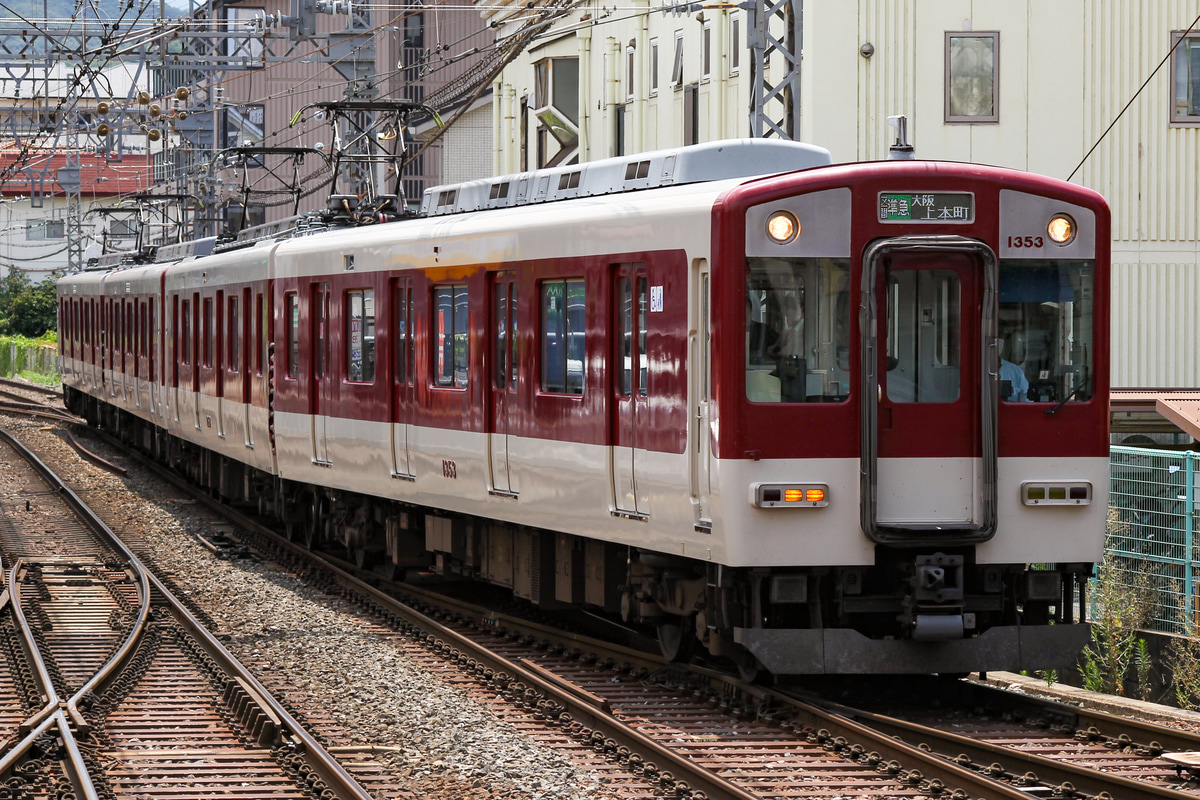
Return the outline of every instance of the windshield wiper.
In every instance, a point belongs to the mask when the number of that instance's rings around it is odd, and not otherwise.
[[[1065,404],[1081,392],[1084,388],[1086,382],[1080,382],[1078,385],[1053,407],[1045,410],[1044,413],[1047,415],[1053,415],[1063,408]]]

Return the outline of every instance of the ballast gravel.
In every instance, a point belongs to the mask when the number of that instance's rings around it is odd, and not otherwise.
[[[125,477],[115,476],[81,460],[53,427],[14,416],[0,415],[0,424],[39,451],[56,454],[55,463],[76,464],[65,477],[86,500],[121,504],[127,528],[142,540],[133,549],[149,552],[155,565],[211,617],[230,651],[256,672],[284,674],[307,697],[306,708],[320,709],[348,732],[349,743],[377,747],[380,760],[394,770],[395,786],[406,796],[451,800],[535,798],[542,800],[594,800],[614,797],[599,774],[572,764],[565,756],[532,740],[411,659],[377,629],[291,573],[267,562],[221,559],[202,546],[197,537],[211,531],[213,521],[177,492],[94,440],[85,445],[129,470]],[[11,496],[0,469],[0,496]]]

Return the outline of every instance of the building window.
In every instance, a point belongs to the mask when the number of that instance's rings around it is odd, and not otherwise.
[[[375,376],[375,324],[374,291],[369,289],[349,291],[346,295],[347,379],[352,382],[373,383]]]
[[[253,27],[254,23],[265,15],[264,8],[224,8],[227,28],[223,42],[225,55],[238,61],[243,68],[255,68],[263,66],[263,53],[264,45],[261,33],[256,33]]]
[[[129,218],[115,218],[110,221],[109,225],[108,236],[112,238],[132,238],[137,236],[139,225],[138,219],[131,217]]]
[[[711,75],[711,60],[712,48],[711,46],[712,22],[704,22],[702,28],[701,53],[702,70],[701,77],[702,81],[708,81]]]
[[[576,57],[546,59],[535,63],[535,93],[533,114],[540,124],[536,130],[538,157],[538,167],[551,167],[573,163],[578,160],[579,138],[579,61]],[[556,152],[550,153],[550,138],[556,141],[558,146]]]
[[[297,378],[299,373],[300,325],[300,310],[297,293],[291,292],[285,296],[285,315],[287,330],[287,361],[286,376],[293,379]]]
[[[26,240],[45,240],[65,237],[65,222],[61,220],[40,220],[26,223]]]
[[[542,283],[542,372],[541,389],[546,392],[579,395],[583,394],[585,354],[585,318],[586,306],[584,282],[580,280],[568,280]]]
[[[1189,35],[1185,38],[1182,32],[1175,32],[1173,36],[1173,44],[1178,43],[1172,60],[1172,84],[1174,88],[1171,121],[1175,123],[1200,124],[1200,34]]]
[[[226,108],[224,114],[225,119],[223,148],[245,147],[261,147],[264,142],[265,105],[255,104]],[[246,163],[253,167],[263,167],[261,159],[252,156]]]
[[[740,67],[740,52],[742,46],[740,28],[740,18],[735,15],[730,17],[730,41],[729,45],[730,59],[730,74],[734,75],[738,74]]]
[[[998,122],[999,32],[945,32],[945,122],[986,123]]]
[[[659,87],[658,80],[659,44],[658,39],[651,39],[649,44],[650,50],[649,79],[649,96],[657,96]]]
[[[675,47],[674,51],[671,82],[672,87],[678,89],[682,87],[683,81],[683,62],[684,58],[683,43],[683,30],[675,31],[674,38]]]
[[[434,382],[436,386],[463,388],[467,387],[469,346],[468,319],[468,291],[466,285],[438,286],[434,291],[434,342],[436,350],[434,354]]]
[[[626,47],[626,101],[630,102],[634,100],[635,90],[635,58],[636,52],[634,43],[632,42]]]
[[[694,83],[684,88],[683,121],[684,145],[693,145],[699,143],[698,85]]]

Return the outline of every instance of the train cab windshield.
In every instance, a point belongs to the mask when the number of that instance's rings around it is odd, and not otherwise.
[[[749,400],[762,403],[836,402],[847,400],[849,393],[851,306],[849,294],[849,261],[845,259],[821,258],[753,258],[748,261],[746,280],[746,393]]]
[[[1092,395],[1094,264],[1091,260],[1005,260],[999,266],[999,332],[1001,347],[1000,396],[1001,402],[1040,402],[1085,401]]]

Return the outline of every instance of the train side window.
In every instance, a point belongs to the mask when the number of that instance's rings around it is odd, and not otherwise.
[[[286,377],[294,379],[299,375],[300,324],[300,311],[297,292],[290,292],[285,295],[285,310],[287,337],[287,354]]]
[[[628,278],[621,278],[618,283],[618,298],[620,318],[620,328],[618,338],[620,373],[620,395],[624,397],[630,396],[632,392],[632,360],[633,356],[632,341],[633,314],[632,297],[632,281]]]
[[[542,284],[542,391],[578,395],[583,395],[585,356],[585,325],[586,307],[585,288],[583,280],[550,281]]]
[[[212,362],[214,327],[214,311],[212,298],[203,298],[203,311],[201,323],[203,329],[201,338],[202,354],[201,362],[204,367],[212,367]]]
[[[434,366],[434,382],[436,386],[462,388],[467,387],[469,346],[468,309],[468,291],[466,285],[445,285],[434,288]]]
[[[748,260],[746,282],[745,323],[746,395],[749,400],[762,403],[841,402],[849,397],[849,348],[850,344],[849,261],[845,259],[811,258],[792,259],[754,258]]]
[[[148,359],[148,380],[152,382],[156,380],[155,369],[155,362],[156,364],[154,341],[154,332],[156,332],[156,306],[155,301],[152,297],[148,302],[147,315],[147,324],[150,335],[147,341]]]
[[[1000,399],[1005,402],[1036,402],[1085,401],[1094,393],[1093,377],[1094,331],[1094,262],[1089,260],[1005,259],[1000,261],[998,319],[1001,352]]]
[[[375,322],[374,291],[369,289],[346,291],[346,305],[347,377],[349,381],[369,383],[373,382],[375,377]]]
[[[267,339],[265,331],[265,301],[264,296],[261,292],[255,294],[255,370],[257,375],[262,375],[265,361],[265,352],[267,348]]]
[[[395,383],[407,383],[411,374],[412,354],[412,342],[410,334],[411,314],[411,289],[406,285],[397,285],[394,289],[393,303],[394,315],[395,359]]]
[[[191,344],[193,325],[192,327],[191,305],[191,301],[185,298],[182,302],[181,316],[180,316],[182,353],[180,359],[181,363],[185,365],[190,365],[192,348]]]
[[[226,363],[229,372],[236,373],[240,370],[241,328],[241,318],[239,312],[239,300],[237,296],[231,295],[228,299],[228,312],[227,316],[228,324],[228,347]]]

